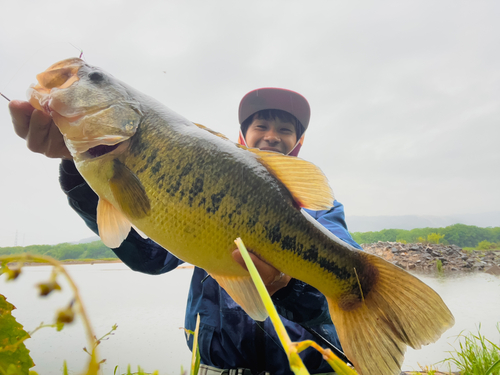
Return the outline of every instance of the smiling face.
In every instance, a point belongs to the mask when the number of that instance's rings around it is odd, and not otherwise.
[[[290,122],[284,121],[277,117],[273,119],[266,119],[258,118],[257,113],[248,127],[245,135],[245,139],[248,146],[252,148],[257,148],[264,150],[278,152],[286,155],[293,149],[297,142],[297,137],[296,128],[294,124]]]

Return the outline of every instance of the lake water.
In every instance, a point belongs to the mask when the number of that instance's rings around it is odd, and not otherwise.
[[[135,371],[138,365],[148,372],[158,369],[161,374],[178,375],[182,366],[189,369],[190,353],[185,343],[184,334],[180,328],[184,323],[184,312],[192,269],[179,269],[163,275],[151,276],[131,271],[121,263],[114,264],[72,265],[66,267],[78,286],[97,337],[107,333],[116,322],[118,328],[113,336],[99,346],[101,358],[107,359],[102,368],[104,374],[113,374],[116,365],[120,367],[118,373],[125,373],[129,363]],[[447,357],[452,345],[456,345],[455,337],[464,330],[476,332],[480,323],[482,333],[498,344],[500,337],[495,325],[500,321],[500,277],[485,274],[473,274],[460,277],[439,278],[423,276],[418,276],[440,294],[456,317],[456,324],[436,343],[417,351],[409,349],[402,369],[409,370],[418,370],[418,364],[427,365],[435,363]],[[18,280],[7,283],[0,277],[0,293],[18,308],[13,313],[17,320],[30,332],[42,322],[53,323],[56,309],[66,306],[71,297],[68,285],[61,282],[64,291],[52,293],[48,298],[38,297],[35,284],[47,280],[52,270],[49,266],[25,267]],[[67,359],[70,373],[76,374],[83,369],[88,356],[82,349],[87,344],[82,325],[78,321],[59,332],[47,327],[38,331],[26,343],[36,364],[35,370],[41,375],[50,374],[61,374],[62,362]]]

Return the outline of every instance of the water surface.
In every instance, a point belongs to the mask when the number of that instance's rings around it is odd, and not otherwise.
[[[106,358],[102,374],[113,374],[115,366],[119,366],[120,373],[124,373],[129,363],[135,371],[138,365],[149,372],[159,369],[161,374],[178,375],[181,367],[189,368],[190,353],[186,345],[183,332],[184,314],[192,269],[179,269],[163,275],[153,276],[137,273],[120,263],[113,264],[71,265],[66,267],[78,285],[95,331],[98,336],[108,332],[113,324],[118,324],[118,329],[113,337],[99,345],[101,358]],[[475,332],[480,323],[482,333],[496,342],[500,342],[500,335],[496,329],[496,323],[500,321],[500,278],[486,274],[474,274],[458,277],[439,278],[426,276],[418,276],[440,294],[456,317],[456,324],[436,343],[417,351],[411,349],[407,352],[403,370],[418,370],[418,363],[425,365],[435,363],[447,357],[452,344],[456,345],[455,337],[464,330]],[[39,298],[34,284],[47,280],[52,270],[49,266],[26,267],[18,280],[6,284],[0,277],[0,291],[18,308],[13,312],[17,319],[28,330],[32,330],[42,322],[52,323],[56,309],[66,306],[71,297],[69,287],[63,284],[63,292],[52,293],[48,298]],[[36,364],[35,370],[41,375],[59,373],[65,358],[68,362],[71,374],[82,370],[87,360],[87,354],[81,349],[87,344],[82,325],[78,322],[59,332],[49,328],[35,333],[26,343]]]

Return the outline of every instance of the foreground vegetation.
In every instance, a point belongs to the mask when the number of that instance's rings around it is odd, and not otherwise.
[[[362,244],[374,243],[379,241],[388,242],[419,243],[425,242],[434,243],[440,243],[446,245],[456,245],[463,248],[476,248],[481,250],[494,249],[500,249],[500,227],[488,228],[484,228],[459,224],[454,225],[441,228],[417,228],[412,230],[392,229],[387,229],[377,232],[357,232],[351,233],[353,238],[357,243]]]
[[[451,356],[442,362],[456,367],[459,371],[461,375],[500,375],[500,347],[480,333],[480,326],[477,335],[472,333],[459,335],[459,348],[455,348],[455,350],[450,352]],[[500,325],[497,325],[497,328],[500,334]]]

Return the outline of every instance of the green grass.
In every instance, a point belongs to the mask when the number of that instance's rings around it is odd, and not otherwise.
[[[470,333],[467,336],[462,333],[457,337],[460,338],[459,349],[455,348],[455,350],[450,352],[451,357],[447,358],[443,362],[457,367],[461,375],[500,375],[500,347],[481,334],[479,326],[477,335]],[[500,322],[497,327],[500,334]]]
[[[472,247],[465,247],[461,249],[469,253],[471,253],[477,251],[479,251],[485,254],[491,251],[500,251],[500,248],[490,249],[479,249]]]
[[[436,262],[436,268],[439,273],[442,273],[443,271],[443,266],[442,261],[438,259]]]

